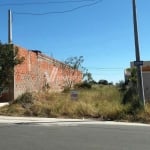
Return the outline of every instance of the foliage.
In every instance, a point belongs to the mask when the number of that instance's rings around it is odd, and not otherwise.
[[[73,69],[75,69],[82,70],[83,66],[82,68],[82,64],[84,61],[83,56],[78,56],[80,57],[72,57],[68,58],[65,60],[65,64],[69,66]]]
[[[127,82],[127,83],[131,83],[133,86],[137,85],[137,70],[134,66],[134,68],[128,68],[127,71],[129,71],[131,74],[128,81]]]
[[[78,56],[80,57],[71,57],[66,59],[64,63],[63,65],[62,63],[63,77],[64,75],[65,87],[72,88],[70,87],[74,87],[73,86],[80,77],[81,75],[86,81],[90,81],[92,80],[92,76],[85,67],[82,66],[82,64],[84,61],[84,60],[83,56]]]
[[[107,80],[100,80],[99,79],[98,84],[107,85],[109,84]]]
[[[92,74],[88,72],[88,70],[84,68],[83,75],[83,81],[89,83],[93,81]]]
[[[141,110],[142,109],[139,97],[137,93],[138,93],[137,90],[137,73],[136,68],[129,68],[127,71],[131,73],[130,77],[129,77],[128,81],[125,82],[121,81],[120,82],[118,85],[119,89],[123,95],[122,103],[126,105],[129,105],[130,106],[128,111],[129,111],[128,113],[134,114]]]
[[[124,81],[120,80],[122,81],[118,81],[120,82],[115,85],[118,87],[119,91],[121,91],[123,94],[127,89],[127,85]]]
[[[133,114],[134,114],[141,110],[142,109],[139,98],[137,94],[136,88],[130,87],[131,88],[127,89],[125,93],[122,102],[123,100],[123,104],[130,105],[128,112],[128,113]]]
[[[85,81],[84,82],[76,84],[75,84],[74,88],[77,89],[91,89],[92,87],[93,86],[89,83]]]
[[[110,82],[106,81],[108,80],[102,79],[98,81],[97,84],[104,85],[113,85],[113,82]]]
[[[94,88],[88,89],[78,89],[78,100],[74,101],[75,100],[71,100],[70,93],[50,93],[46,92],[34,93],[26,93],[21,96],[16,101],[11,103],[9,106],[5,106],[0,109],[0,115],[26,116],[52,117],[75,118],[95,118],[101,120],[118,120],[145,122],[150,123],[150,104],[146,104],[146,106],[144,110],[139,108],[135,110],[136,106],[136,102],[135,105],[130,105],[130,103],[123,105],[121,101],[122,98],[119,91],[115,86],[99,85],[95,85]]]
[[[123,106],[120,102],[120,100],[119,93],[115,87],[106,86],[102,87],[98,86],[97,88],[85,89],[78,89],[78,100],[75,101],[71,99],[70,93],[51,93],[45,92],[37,93],[30,94],[32,93],[26,93],[21,96],[14,102],[10,104],[10,106],[5,107],[0,110],[0,114],[14,115],[13,114],[17,111],[18,113],[20,115],[29,116],[33,116],[54,117],[62,117],[81,118],[85,117],[89,118],[98,118],[107,120],[114,119],[118,119],[124,112]],[[16,107],[14,106],[18,106],[16,111]]]
[[[29,92],[27,92],[25,93],[20,96],[14,101],[12,103],[16,104],[16,103],[21,105],[22,107],[26,108],[33,104],[34,100],[33,94]]]
[[[3,88],[9,86],[10,83],[12,82],[14,70],[14,66],[23,62],[24,58],[23,57],[19,57],[18,54],[18,49],[11,44],[12,45],[8,44],[4,44],[0,43],[0,80],[1,90],[3,90]]]
[[[98,83],[94,80],[90,80],[92,81],[87,82],[92,85],[96,85]]]
[[[141,109],[135,109],[137,104],[131,105],[129,103],[125,105],[121,102],[122,97],[120,94],[119,89],[114,86],[102,86],[96,85],[93,89],[93,86],[90,90],[84,89],[78,89],[78,100],[74,101],[75,100],[71,100],[70,93],[71,92],[61,93],[50,93],[46,92],[32,93],[26,93],[14,102],[10,103],[10,105],[9,106],[5,106],[0,109],[0,115],[26,116],[52,117],[75,118],[95,118],[101,120],[105,120],[130,121],[134,121],[150,123],[150,104],[146,104],[145,110]]]
[[[67,93],[70,92],[70,87],[67,86],[63,88],[63,93]]]

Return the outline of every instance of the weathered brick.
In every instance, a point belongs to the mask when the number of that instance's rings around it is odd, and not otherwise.
[[[16,98],[21,94],[28,91],[30,92],[43,90],[44,86],[48,85],[50,86],[50,90],[55,90],[55,91],[63,89],[64,86],[65,88],[65,75],[66,75],[71,79],[75,82],[73,83],[81,82],[82,77],[82,73],[81,72],[76,70],[76,72],[72,75],[68,73],[72,71],[70,67],[61,67],[65,64],[56,60],[45,55],[44,55],[38,51],[28,51],[28,50],[24,48],[18,47],[18,55],[22,57],[22,55],[25,59],[23,63],[16,66],[15,65],[14,72],[14,79],[13,84],[15,85],[9,85],[11,86],[6,88],[9,88],[3,92],[0,96],[0,101],[4,100],[2,99],[6,99],[8,100]]]
[[[62,66],[63,64],[57,60],[56,60],[45,55],[44,55],[38,51],[30,51],[24,48],[20,47],[18,47],[18,55],[25,58],[24,62],[14,67],[14,89],[10,89],[14,91],[13,93],[13,97],[16,98],[21,94],[28,91],[30,92],[35,91],[39,91],[43,89],[43,87],[49,84],[50,88],[50,90],[58,90],[62,89],[65,85],[65,74],[67,74],[67,72],[71,71],[71,68],[67,67],[64,69]],[[82,77],[82,73],[80,71],[76,71],[74,75],[73,76],[71,75],[68,77],[74,80],[74,83],[81,82]],[[5,92],[5,96],[6,98],[6,94]],[[0,100],[1,102],[1,98],[0,96]]]

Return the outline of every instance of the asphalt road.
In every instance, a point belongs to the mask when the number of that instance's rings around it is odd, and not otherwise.
[[[0,124],[0,150],[150,150],[150,127],[127,126],[113,125],[72,125],[54,125],[56,124],[51,125],[47,124],[42,125],[36,125],[32,124]]]

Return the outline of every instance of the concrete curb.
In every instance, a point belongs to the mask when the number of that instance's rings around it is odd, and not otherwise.
[[[118,126],[116,125],[123,126],[137,126],[146,127],[150,127],[150,124],[136,123],[122,122],[106,121],[98,121],[90,119],[71,119],[55,118],[47,118],[31,117],[18,117],[4,116],[0,116],[0,123],[11,124],[38,124],[61,125],[113,125]]]
[[[3,103],[0,103],[0,107],[2,107],[10,104],[7,102]]]
[[[32,117],[20,117],[4,116],[0,116],[0,123],[23,123],[21,122],[27,123],[31,123],[29,122],[34,123],[40,123],[40,122],[44,123],[63,122],[81,122],[85,120],[81,119],[70,119],[54,118],[48,118]],[[89,121],[87,118],[86,121]]]

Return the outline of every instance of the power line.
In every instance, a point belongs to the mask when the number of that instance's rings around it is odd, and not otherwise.
[[[110,72],[108,73],[104,72],[100,73],[102,72],[96,73],[90,72],[92,75],[97,76],[104,76],[105,75],[110,76],[115,75],[119,76],[121,75],[116,72]],[[123,77],[123,74],[122,75]]]
[[[112,70],[116,71],[123,70],[125,68],[123,67],[115,67],[109,68],[101,67],[103,68],[91,67],[87,67],[85,68],[97,70],[107,71]]]
[[[37,16],[41,15],[56,14],[66,13],[70,12],[83,8],[92,6],[97,4],[101,2],[103,0],[98,0],[92,3],[88,4],[87,4],[72,8],[73,9],[70,9],[62,11],[52,11],[43,13],[39,13],[25,12],[13,12],[13,14],[20,15],[32,15]]]
[[[0,6],[18,6],[33,5],[40,5],[55,4],[59,4],[70,3],[74,3],[89,2],[93,2],[97,0],[66,0],[64,1],[50,1],[42,2],[44,1],[40,2],[31,2],[17,3],[6,3],[0,4]]]

